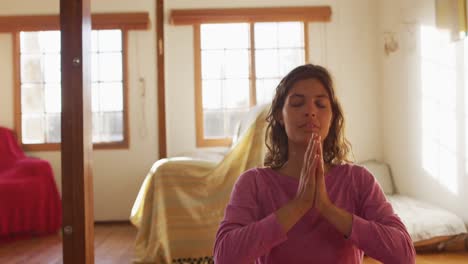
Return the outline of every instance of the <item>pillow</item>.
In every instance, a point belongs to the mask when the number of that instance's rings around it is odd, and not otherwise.
[[[385,194],[390,195],[395,193],[395,189],[393,183],[392,177],[389,166],[385,163],[374,160],[370,160],[362,162],[359,164],[361,165],[370,171],[376,179],[382,188]]]

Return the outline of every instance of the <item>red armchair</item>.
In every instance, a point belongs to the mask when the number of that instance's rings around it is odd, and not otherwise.
[[[52,169],[48,161],[40,159],[27,157],[21,149],[16,140],[13,133],[10,129],[0,127],[0,242],[8,241],[16,237],[27,237],[35,235],[50,234],[58,231],[61,226],[62,218],[62,213],[60,196],[55,181]]]

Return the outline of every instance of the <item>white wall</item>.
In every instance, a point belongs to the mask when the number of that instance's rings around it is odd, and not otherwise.
[[[158,160],[157,125],[157,110],[156,79],[155,28],[154,20],[155,0],[114,0],[112,1],[92,1],[92,12],[150,12],[150,30],[144,31],[131,31],[129,35],[129,111],[130,145],[129,149],[121,150],[97,150],[93,152],[94,200],[95,220],[127,220],[132,206],[144,177],[154,161]],[[0,125],[13,128],[14,124],[13,103],[12,43],[12,37],[8,34],[0,34]],[[59,0],[2,0],[0,4],[0,15],[59,14]],[[59,190],[61,186],[61,163],[60,152],[39,152],[27,153],[30,155],[43,158],[51,162]],[[144,79],[145,87],[139,81],[140,77]],[[141,89],[145,89],[145,96],[141,97]]]
[[[404,0],[379,0],[379,12],[380,22],[378,35],[380,40],[379,50],[382,61],[382,92],[381,103],[383,107],[383,124],[384,160],[390,163],[399,192],[433,203],[450,210],[459,215],[468,223],[468,208],[466,204],[468,200],[468,178],[463,169],[465,163],[463,155],[463,140],[468,140],[466,132],[461,127],[457,128],[458,139],[456,138],[460,151],[457,155],[458,170],[456,193],[445,187],[444,182],[448,180],[449,168],[442,166],[439,177],[432,177],[423,167],[422,134],[430,132],[421,128],[422,115],[421,96],[423,87],[423,80],[428,80],[432,76],[422,76],[421,70],[426,60],[421,55],[422,47],[431,43],[421,41],[421,27],[435,28],[435,1],[419,0],[408,1]],[[445,57],[447,65],[454,64],[456,73],[462,77],[445,79],[436,89],[448,92],[450,88],[458,89],[459,94],[465,89],[463,78],[466,72],[463,67],[464,42],[457,42],[452,44],[459,61],[454,58]],[[396,39],[400,46],[399,50],[387,56],[383,55],[383,41],[385,32],[394,32]],[[453,81],[457,83],[456,87],[451,87]],[[436,75],[443,74],[440,70]],[[462,102],[459,96],[458,103]],[[450,70],[448,65],[445,70]],[[439,52],[447,52],[446,49]],[[445,126],[442,122],[439,126]]]
[[[289,1],[281,0],[226,1],[210,0],[172,0],[166,2],[166,16],[169,16],[169,9],[186,8],[213,8],[246,7],[301,6],[330,5],[332,9],[332,17],[330,23],[313,23],[309,24],[310,32],[310,61],[328,67],[335,79],[337,93],[342,103],[347,121],[347,135],[353,146],[356,159],[361,160],[372,158],[380,159],[383,155],[382,146],[380,114],[380,102],[374,99],[380,96],[380,59],[377,48],[377,3],[372,0],[339,0],[329,1],[293,0]],[[179,26],[167,25],[165,33],[166,49],[166,94],[168,155],[173,156],[183,152],[196,150],[194,91],[194,72],[193,31],[191,26]]]

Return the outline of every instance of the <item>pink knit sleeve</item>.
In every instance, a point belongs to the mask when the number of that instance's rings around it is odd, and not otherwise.
[[[355,191],[359,194],[359,209],[357,215],[353,215],[352,230],[349,239],[354,242],[356,246],[363,250],[365,254],[384,263],[415,263],[415,250],[411,238],[399,217],[395,214],[391,205],[387,200],[381,188],[371,173],[364,168],[360,168],[360,172],[354,178]]]
[[[247,263],[251,264],[256,259],[268,253],[270,249],[286,240],[286,235],[278,221],[275,212],[259,220],[259,206],[256,196],[255,176],[256,170],[250,170],[240,176],[235,185],[231,195],[230,201],[225,211],[225,216],[219,227],[216,237],[214,249],[214,261],[218,264],[232,263],[239,264]]]

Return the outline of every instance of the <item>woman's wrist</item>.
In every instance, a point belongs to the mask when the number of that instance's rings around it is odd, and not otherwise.
[[[304,201],[296,198],[291,201],[292,206],[294,207],[296,212],[301,213],[299,214],[303,215],[313,206],[309,203],[311,202]]]
[[[293,199],[275,212],[275,213],[280,224],[283,228],[284,232],[287,233],[302,217],[310,208],[310,205],[307,209],[306,203],[297,199]]]
[[[326,214],[330,215],[332,213],[331,211],[335,209],[336,206],[330,201],[328,200],[329,201],[324,201],[318,202],[316,206],[316,210],[322,215]]]
[[[350,213],[345,210],[338,207],[331,203],[329,203],[331,204],[321,210],[321,214],[326,220],[337,228],[337,230],[347,237],[350,235],[352,227],[352,221],[353,217]]]

